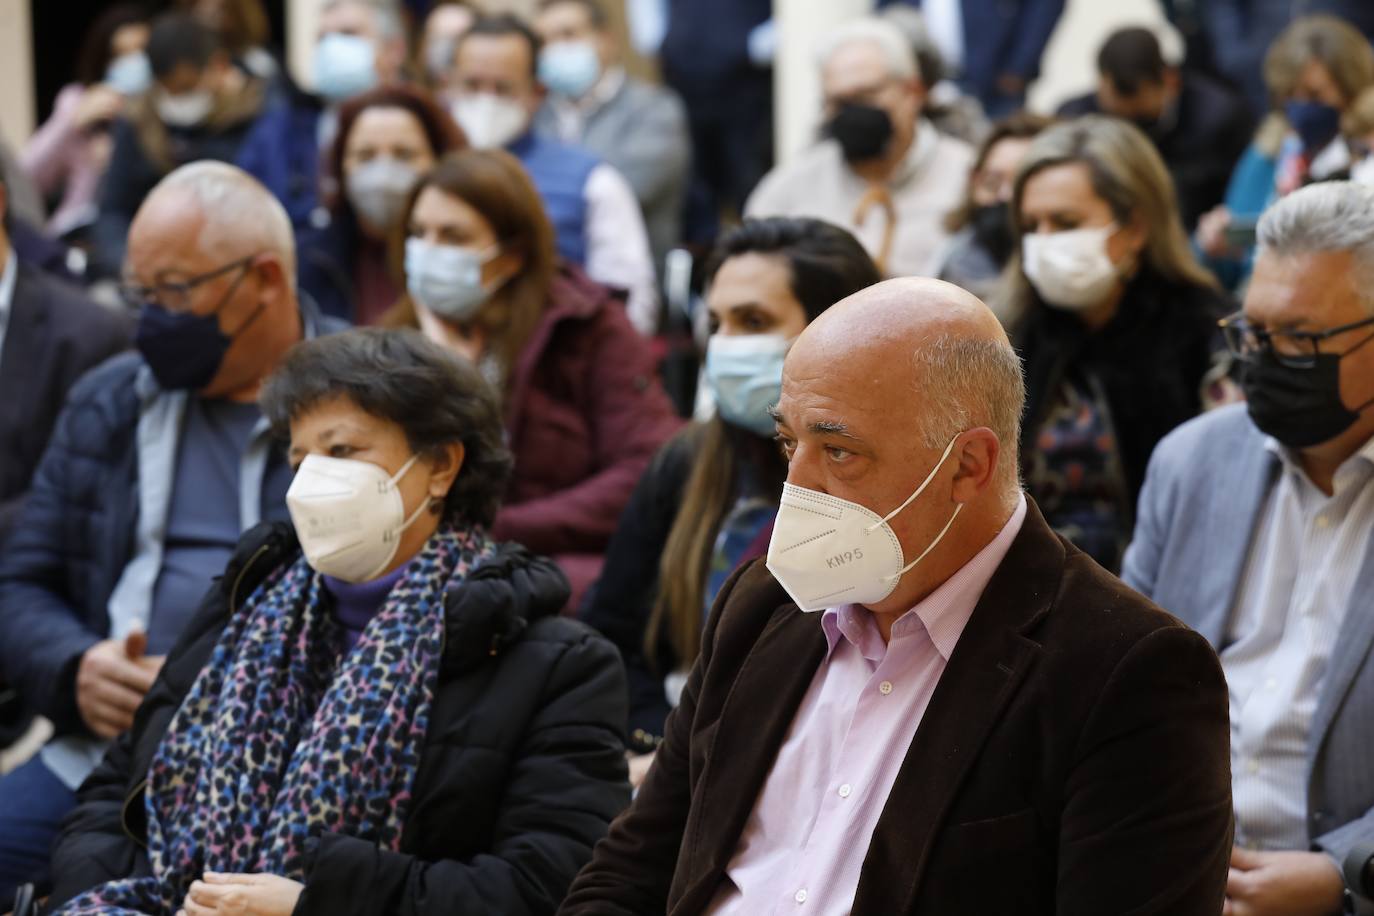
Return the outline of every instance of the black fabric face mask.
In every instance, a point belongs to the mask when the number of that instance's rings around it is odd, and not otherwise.
[[[825,133],[840,144],[845,160],[850,164],[875,159],[883,155],[895,133],[890,117],[885,110],[872,106],[845,102],[826,126]]]
[[[1005,265],[1011,255],[1014,243],[1010,217],[1010,209],[1007,201],[975,208],[971,213],[970,222],[976,241],[983,247],[999,266]]]
[[[1260,430],[1290,448],[1301,449],[1327,442],[1345,432],[1359,419],[1360,413],[1374,401],[1367,402],[1355,410],[1345,407],[1340,394],[1340,364],[1342,357],[1370,341],[1370,337],[1344,353],[1318,353],[1311,368],[1296,368],[1283,365],[1272,352],[1262,352],[1243,366],[1241,381],[1251,419]]]

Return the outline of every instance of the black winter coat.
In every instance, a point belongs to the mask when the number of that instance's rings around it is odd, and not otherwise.
[[[511,544],[448,595],[444,656],[414,790],[414,806],[396,853],[352,837],[326,833],[310,861],[296,915],[552,914],[610,822],[630,801],[623,747],[625,677],[613,646],[581,624],[557,616],[568,595],[567,581],[552,563]],[[274,570],[297,559],[300,548],[289,525],[262,524],[245,535],[235,555],[172,652],[136,716],[134,728],[119,739],[80,791],[78,807],[66,820],[54,850],[51,908],[102,882],[151,873],[146,853],[145,785],[150,762],[174,714],[240,601]]]

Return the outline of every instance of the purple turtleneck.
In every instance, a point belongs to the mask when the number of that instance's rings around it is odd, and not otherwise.
[[[323,586],[334,599],[333,615],[345,632],[347,650],[351,652],[368,624],[380,609],[392,588],[401,579],[409,564],[407,563],[380,578],[358,583],[349,583],[328,575],[322,575]]]

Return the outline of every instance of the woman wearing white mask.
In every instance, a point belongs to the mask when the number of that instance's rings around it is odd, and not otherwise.
[[[828,306],[882,279],[864,248],[844,229],[813,219],[773,218],[747,221],[722,237],[706,270],[706,280],[712,330],[706,358],[706,378],[717,403],[717,416],[683,431],[661,450],[636,488],[609,549],[604,574],[582,608],[581,617],[615,642],[626,662],[630,685],[630,733],[633,781],[643,777],[683,677],[698,654],[701,627],[718,590],[735,568],[766,553],[787,466],[775,442],[770,408],[779,399],[783,362],[791,341]]]
[[[405,218],[404,257],[408,296],[387,323],[418,325],[426,335],[474,361],[502,395],[508,440],[515,455],[515,469],[494,532],[554,558],[572,582],[574,603],[599,574],[606,547],[633,487],[657,450],[681,424],[658,380],[649,344],[631,326],[622,300],[555,255],[552,229],[536,189],[516,158],[499,150],[468,150],[445,157],[418,185]]]
[[[166,662],[132,730],[82,788],[78,810],[55,848],[53,905],[58,913],[245,913],[257,916],[492,913],[552,915],[577,870],[628,798],[622,749],[623,677],[615,649],[587,627],[559,616],[568,583],[552,564],[487,534],[510,466],[497,400],[477,371],[411,331],[360,329],[299,344],[263,389],[263,412],[289,441],[296,477],[286,497],[294,525],[267,524],[250,531]]]
[[[402,231],[402,217],[411,192],[420,178],[446,153],[467,147],[465,137],[447,112],[422,88],[396,84],[364,92],[345,103],[339,110],[338,133],[327,162],[324,199],[330,214],[327,227],[318,234],[308,233],[302,243],[303,285],[318,297],[332,302],[339,297],[328,290],[315,290],[333,278],[333,286],[351,301],[342,310],[356,325],[375,325],[387,310],[397,303],[404,290],[404,279],[392,248],[393,236]]]
[[[1012,336],[1026,364],[1028,395],[1022,442],[1023,472],[1027,486],[1051,524],[1109,569],[1115,570],[1132,530],[1135,504],[1151,452],[1161,437],[1228,392],[1224,379],[1229,365],[1216,323],[1233,308],[1213,277],[1196,262],[1180,219],[1170,175],[1148,138],[1128,122],[1090,115],[1046,130],[1034,140],[1022,163],[1011,198],[1017,248],[1006,272],[1001,307],[1016,318]]]
[[[143,94],[152,84],[152,73],[145,50],[149,34],[147,11],[134,4],[119,4],[105,11],[88,27],[76,65],[77,81],[64,87],[55,100],[52,114],[27,142],[20,158],[21,166],[45,198],[59,200],[45,228],[52,236],[63,236],[91,223],[95,216],[97,192],[111,155],[113,123],[125,110],[127,100]]]

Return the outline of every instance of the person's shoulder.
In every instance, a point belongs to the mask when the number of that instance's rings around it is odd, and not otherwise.
[[[937,130],[936,159],[945,169],[957,169],[963,171],[971,170],[976,160],[976,149],[965,140]],[[961,196],[964,190],[961,184],[956,190]]]
[[[1249,417],[1246,404],[1240,403],[1216,408],[1191,419],[1172,430],[1156,446],[1152,461],[1159,473],[1169,476],[1181,473],[1204,481],[1212,473],[1224,475],[1238,452],[1262,448],[1264,438]],[[1213,479],[1212,484],[1220,485],[1221,481]]]
[[[832,140],[825,140],[801,152],[789,161],[777,165],[762,178],[746,203],[746,217],[763,217],[790,214],[802,210],[818,184],[831,184],[833,178],[841,174],[844,164],[838,144]]]
[[[653,84],[632,76],[627,76],[619,95],[625,106],[639,110],[668,108],[681,113],[685,119],[685,107],[677,93],[665,86]]]
[[[16,301],[32,300],[39,304],[53,321],[53,326],[67,333],[84,336],[108,333],[127,333],[132,322],[132,315],[111,309],[93,300],[84,289],[66,280],[21,262],[19,266],[14,294]]]
[[[1098,113],[1099,109],[1096,94],[1090,92],[1070,99],[1061,104],[1055,113],[1058,118],[1074,118],[1082,115]]]
[[[134,383],[145,364],[141,355],[136,351],[127,351],[111,357],[89,371],[72,387],[68,400],[69,407],[93,405],[137,404],[138,398]]]

